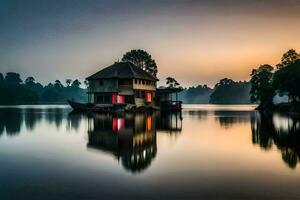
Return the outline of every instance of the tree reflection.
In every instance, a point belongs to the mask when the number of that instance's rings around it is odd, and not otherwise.
[[[61,127],[63,119],[65,119],[67,115],[64,113],[64,109],[58,108],[50,108],[46,109],[36,108],[1,108],[0,111],[0,135],[1,135],[5,132],[8,136],[12,136],[20,134],[23,123],[24,123],[26,128],[31,131],[33,131],[38,123],[40,123],[44,118],[49,124],[53,123],[55,124],[57,128]]]
[[[0,127],[1,135],[5,129],[7,135],[9,136],[13,136],[19,134],[21,129],[21,125],[23,121],[22,111],[21,113],[19,109],[1,109],[0,116]]]
[[[299,117],[294,116],[290,115],[286,115],[277,113],[268,114],[256,113],[256,115],[251,118],[252,140],[254,144],[259,144],[261,148],[268,150],[275,144],[277,148],[281,151],[283,161],[291,168],[295,168],[300,160],[300,121]]]
[[[220,126],[226,129],[231,128],[233,125],[238,124],[249,123],[251,116],[251,112],[249,111],[214,111],[214,116],[215,116],[217,121],[219,122]]]
[[[27,129],[32,130],[35,128],[36,124],[42,120],[42,114],[43,114],[41,109],[36,109],[28,108],[30,109],[25,109],[24,112],[24,118],[25,124]]]

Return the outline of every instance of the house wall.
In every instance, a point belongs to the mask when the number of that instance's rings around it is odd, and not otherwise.
[[[145,90],[154,91],[156,90],[156,84],[157,83],[153,82],[147,84],[147,82],[145,80],[135,79],[133,81],[133,89],[141,90]]]
[[[89,81],[89,96],[90,94],[89,101],[91,103],[96,103],[97,93],[112,93],[116,92],[120,95],[134,95],[134,100],[136,105],[138,106],[149,105],[146,101],[145,97],[136,96],[135,91],[134,93],[135,90],[144,91],[152,91],[152,100],[151,104],[153,103],[154,99],[155,96],[154,91],[156,91],[156,84],[157,83],[143,80],[132,80],[131,84],[125,85],[119,85],[119,83],[117,79],[104,79],[100,80],[95,80]]]
[[[138,106],[151,105],[155,105],[154,98],[155,100],[155,92],[152,91],[152,96],[152,101],[151,102],[147,102],[146,99],[146,95],[141,97],[142,96],[137,96],[136,91],[135,94],[135,102],[136,106],[140,107]],[[151,92],[151,91],[147,90],[148,91],[141,90],[146,93],[147,92]]]
[[[89,91],[92,92],[117,92],[118,90],[118,83],[116,79],[104,79],[102,80],[95,80],[89,81]]]

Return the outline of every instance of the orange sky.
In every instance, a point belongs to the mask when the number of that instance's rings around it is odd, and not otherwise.
[[[300,51],[300,11],[300,1],[259,0],[247,1],[227,0],[197,1],[190,0],[184,1],[146,1],[108,1],[100,0],[87,3],[64,0],[57,4],[50,1],[42,5],[30,0],[25,3],[18,1],[3,1],[0,10],[3,16],[0,32],[1,43],[0,54],[0,72],[16,71],[22,74],[23,79],[27,76],[32,75],[40,82],[45,83],[59,79],[63,81],[67,78],[78,78],[82,80],[87,76],[120,59],[125,52],[131,49],[141,48],[149,52],[157,62],[159,69],[159,78],[164,82],[165,76],[174,76],[184,86],[203,84],[213,85],[222,78],[227,77],[237,80],[248,80],[252,68],[267,63],[274,65],[278,63],[282,54],[290,48]]]

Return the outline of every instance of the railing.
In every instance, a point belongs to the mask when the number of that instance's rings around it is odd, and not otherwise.
[[[161,101],[160,104],[161,109],[164,110],[181,110],[182,105],[182,101]]]

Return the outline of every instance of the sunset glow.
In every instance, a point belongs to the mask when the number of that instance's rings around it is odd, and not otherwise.
[[[122,58],[123,54],[131,49],[144,49],[149,52],[156,61],[159,68],[158,76],[162,81],[158,84],[163,84],[165,77],[174,75],[183,86],[202,84],[213,85],[222,78],[227,77],[237,80],[248,80],[251,69],[265,63],[273,65],[278,63],[282,54],[290,48],[300,50],[300,38],[299,13],[300,1],[265,0],[267,1],[208,0],[198,1],[189,0],[185,1],[105,1],[91,1],[87,3],[80,1],[70,1],[64,0],[58,5],[51,1],[44,3],[33,1],[20,2],[16,1],[2,1],[0,9],[2,27],[0,31],[1,44],[0,55],[0,71],[4,73],[10,71],[18,71],[23,76],[33,75],[39,81],[43,83],[55,80],[78,77],[82,80],[92,73]]]

